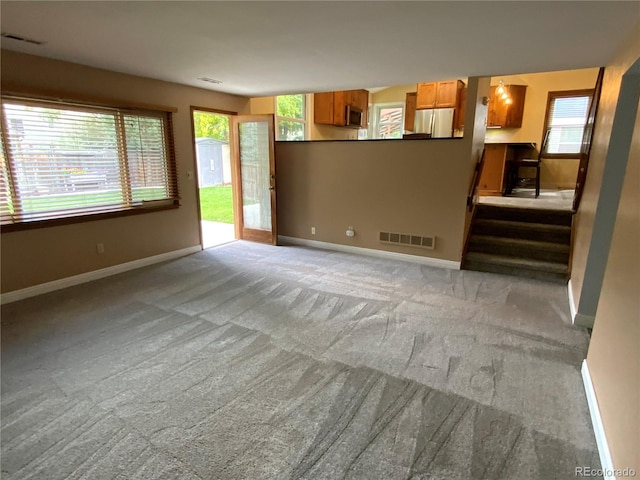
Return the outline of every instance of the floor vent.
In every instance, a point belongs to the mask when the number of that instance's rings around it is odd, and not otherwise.
[[[435,249],[435,243],[436,237],[420,236],[399,233],[387,232],[379,232],[379,241],[383,243],[395,244],[430,249]]]

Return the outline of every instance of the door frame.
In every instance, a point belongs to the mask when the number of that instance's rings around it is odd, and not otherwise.
[[[194,113],[197,111],[208,113],[219,114],[225,115],[229,117],[229,143],[231,148],[232,142],[232,118],[238,115],[238,112],[190,105],[191,140],[192,145],[194,174],[196,197],[198,223],[199,241],[202,250],[203,248],[202,216],[199,189],[199,173],[197,157],[197,152],[195,130]],[[235,208],[235,202],[233,206],[234,212],[234,224],[235,240],[239,239],[236,229],[237,220]],[[232,167],[231,175],[232,177],[232,192],[236,190],[235,177]]]

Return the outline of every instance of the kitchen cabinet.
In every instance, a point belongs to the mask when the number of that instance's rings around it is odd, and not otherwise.
[[[507,162],[511,160],[521,160],[525,158],[537,158],[537,152],[535,148],[535,144],[529,143],[498,143],[496,144],[485,144],[484,164],[478,184],[478,195],[485,196],[491,196],[502,195],[505,189],[505,177]]]
[[[318,93],[314,94],[314,123],[321,124],[339,126],[346,126],[346,106],[356,108],[362,111],[362,120],[360,128],[366,128],[368,125],[368,111],[369,91],[361,89],[359,90],[339,91]]]
[[[454,80],[450,81],[425,83],[419,83],[417,86],[417,96],[416,109],[449,108],[455,108],[458,102],[458,96],[464,87],[464,83],[459,80]]]
[[[417,96],[417,92],[407,92],[406,95],[405,116],[404,121],[404,130],[409,132],[413,132],[414,128],[416,108]]]
[[[490,89],[488,110],[487,117],[487,127],[500,128],[520,128],[522,124],[526,91],[526,85],[505,85],[505,88],[513,103],[507,105],[502,98],[496,92],[497,86],[491,86]]]
[[[505,144],[496,144],[492,145],[486,144],[485,149],[484,163],[478,186],[478,195],[500,195],[502,194],[507,145]]]
[[[431,83],[419,83],[417,86],[417,92],[416,109],[422,109],[435,108],[437,95],[437,83],[433,82]]]
[[[454,130],[460,130],[460,131],[464,129],[465,119],[466,100],[467,88],[461,89],[458,95],[456,108],[454,114]]]

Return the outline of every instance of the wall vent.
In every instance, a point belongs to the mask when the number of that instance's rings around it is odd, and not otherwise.
[[[420,236],[409,234],[386,232],[379,232],[379,241],[382,243],[410,246],[435,250],[436,236]]]
[[[0,35],[1,37],[13,40],[29,43],[36,45],[43,45],[45,42],[27,38],[17,35],[11,33],[3,32]]]
[[[198,80],[214,84],[221,84],[222,82],[223,81],[219,80],[209,77],[205,76],[201,77],[196,78],[198,79]]]

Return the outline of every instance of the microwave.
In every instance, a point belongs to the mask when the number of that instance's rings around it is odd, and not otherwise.
[[[346,121],[346,126],[354,127],[358,128],[362,127],[363,113],[361,109],[347,105],[346,108],[346,113],[345,117]]]

